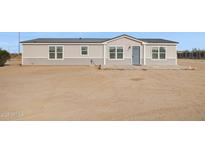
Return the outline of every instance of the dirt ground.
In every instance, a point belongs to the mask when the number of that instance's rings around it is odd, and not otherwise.
[[[197,70],[119,70],[99,70],[94,67],[54,66],[18,66],[16,62],[12,61],[13,65],[4,67],[0,67],[0,120],[205,120],[205,61],[197,60],[179,60],[179,64],[197,67]]]

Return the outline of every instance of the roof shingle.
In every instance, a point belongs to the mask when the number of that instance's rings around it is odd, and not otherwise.
[[[163,39],[158,39],[152,38],[154,39],[145,38],[147,39],[143,38],[142,38],[137,39],[147,43],[179,43],[174,41]]]
[[[39,38],[30,40],[24,41],[20,42],[22,43],[101,43],[114,39],[112,38]],[[145,38],[147,39],[143,38],[136,38],[131,36],[125,35],[124,36],[125,36],[130,37],[134,39],[139,40],[143,42],[150,43],[179,43],[177,42],[163,39],[159,39],[151,38],[153,39]],[[122,34],[121,36],[118,36],[120,37],[123,36]],[[119,38],[117,37],[115,37],[115,38]]]
[[[101,43],[106,41],[110,39],[102,38],[38,38],[36,39],[24,41],[20,42],[23,43]]]

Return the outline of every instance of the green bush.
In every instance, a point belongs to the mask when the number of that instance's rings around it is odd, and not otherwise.
[[[10,53],[5,50],[0,49],[0,66],[4,66],[8,59],[9,61],[10,58]]]

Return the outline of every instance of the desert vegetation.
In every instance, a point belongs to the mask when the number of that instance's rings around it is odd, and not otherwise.
[[[4,66],[8,59],[9,61],[10,58],[10,53],[9,52],[5,50],[0,48],[0,66]]]

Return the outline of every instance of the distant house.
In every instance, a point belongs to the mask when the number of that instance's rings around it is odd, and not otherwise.
[[[160,39],[145,39],[137,38],[130,36],[126,35],[122,35],[117,37],[111,38],[40,38],[21,42],[23,47],[22,58],[22,64],[25,65],[90,65],[94,64],[99,65],[177,65],[177,54],[176,47],[178,42],[168,40]]]

